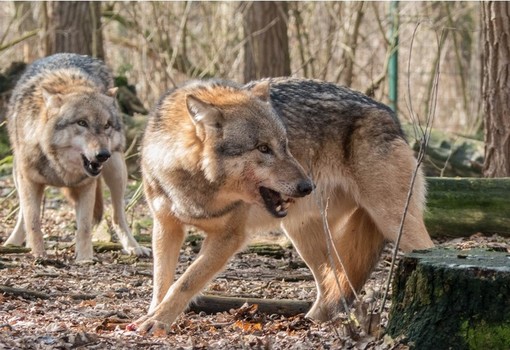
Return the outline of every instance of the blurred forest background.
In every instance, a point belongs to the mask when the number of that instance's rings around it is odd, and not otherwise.
[[[243,82],[266,76],[288,75],[321,79],[349,86],[390,104],[388,68],[391,54],[398,51],[398,116],[404,124],[410,123],[410,114],[423,121],[435,111],[434,128],[439,131],[432,136],[427,173],[435,175],[481,176],[484,156],[483,131],[482,70],[483,66],[482,4],[475,2],[399,2],[395,12],[390,14],[393,2],[115,2],[28,2],[2,2],[0,13],[0,120],[5,119],[6,105],[16,74],[23,69],[17,62],[29,63],[36,59],[56,52],[69,51],[93,55],[104,59],[118,78],[116,83],[127,85],[142,103],[132,103],[130,114],[146,113],[166,90],[188,79],[217,77]]]

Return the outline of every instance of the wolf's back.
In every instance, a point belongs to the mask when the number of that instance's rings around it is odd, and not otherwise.
[[[31,104],[37,103],[34,100],[34,94],[37,87],[44,79],[48,79],[59,71],[65,71],[68,76],[73,73],[85,77],[92,84],[98,87],[100,91],[105,92],[113,86],[113,78],[110,70],[102,61],[88,56],[68,53],[60,53],[34,61],[26,70],[17,82],[12,94],[9,105],[14,109],[16,105]]]
[[[372,146],[385,149],[394,140],[405,139],[400,123],[392,110],[387,106],[359,92],[343,86],[317,80],[283,77],[285,78],[270,78],[270,96],[271,104],[286,126],[292,153],[298,158],[303,148],[312,148],[321,153],[327,144],[338,144],[345,159],[349,159],[353,141],[356,134],[360,137],[360,130],[364,130],[363,135]]]

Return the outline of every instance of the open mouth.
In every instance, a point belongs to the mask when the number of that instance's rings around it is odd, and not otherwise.
[[[259,190],[261,196],[264,201],[266,209],[274,216],[280,218],[287,216],[287,209],[289,208],[290,204],[294,202],[294,199],[290,198],[284,199],[280,193],[265,187],[260,187]]]
[[[93,162],[89,161],[87,157],[86,157],[82,154],[83,163],[85,170],[87,174],[93,177],[98,176],[101,172],[102,168],[102,164],[98,162]]]

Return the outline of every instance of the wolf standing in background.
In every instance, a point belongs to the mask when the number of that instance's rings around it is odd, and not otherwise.
[[[27,243],[35,257],[43,257],[45,253],[40,217],[40,208],[45,185],[61,187],[75,206],[77,226],[75,252],[77,261],[87,261],[93,258],[91,235],[93,224],[100,222],[103,211],[103,202],[100,178],[101,173],[111,192],[114,229],[127,253],[139,255],[150,255],[150,250],[139,245],[133,237],[128,226],[124,210],[124,195],[127,182],[127,171],[123,154],[125,139],[121,117],[114,98],[116,89],[110,72],[102,61],[86,56],[71,54],[56,54],[34,62],[21,77],[13,91],[7,116],[9,136],[14,155],[13,175],[20,201],[19,216],[15,227],[5,244],[21,245],[27,235]]]
[[[352,301],[354,291],[359,291],[376,263],[386,240],[394,241],[397,235],[416,162],[399,125],[389,108],[355,91],[326,82],[286,78],[259,81],[243,86],[221,81],[192,82],[163,96],[148,124],[142,146],[142,168],[146,198],[154,219],[153,235],[154,273],[152,301],[147,315],[136,321],[132,327],[146,333],[169,326],[186,307],[189,302],[225,265],[230,257],[243,246],[250,231],[266,230],[280,224],[314,275],[317,288],[317,298],[307,316],[320,320],[329,320],[339,311],[341,296]],[[405,224],[400,246],[405,251],[433,247],[432,242],[424,225],[422,214],[425,200],[425,185],[423,175],[418,173]],[[178,280],[173,282],[180,247],[184,238],[184,225],[194,225],[207,233],[199,255]],[[321,210],[325,210],[335,249],[341,258],[341,265],[333,249],[329,250]]]

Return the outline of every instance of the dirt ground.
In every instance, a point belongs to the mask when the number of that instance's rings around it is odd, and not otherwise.
[[[151,298],[152,262],[150,258],[140,259],[123,255],[117,251],[96,252],[97,264],[79,265],[73,262],[74,213],[56,191],[46,191],[43,222],[47,249],[50,260],[37,262],[27,253],[5,254],[0,255],[0,315],[0,349],[252,349],[407,349],[406,342],[377,336],[386,324],[390,301],[386,303],[384,310],[379,312],[383,287],[387,278],[391,260],[391,247],[387,247],[378,265],[359,297],[355,324],[349,328],[346,315],[340,315],[334,322],[316,323],[304,318],[303,314],[287,317],[259,312],[255,305],[209,315],[202,313],[188,312],[180,316],[168,335],[160,334],[148,337],[126,330],[126,325],[146,313]],[[266,255],[253,253],[248,250],[238,253],[225,270],[205,289],[204,294],[269,299],[285,299],[314,301],[315,289],[311,274],[297,254],[279,233],[268,233],[253,240],[282,244],[283,249],[277,254]],[[4,241],[14,226],[17,201],[10,176],[0,178],[0,243]],[[466,248],[477,246],[508,247],[508,241],[496,235],[488,237],[476,235],[468,238],[436,241],[439,245]],[[141,237],[149,238],[150,222],[143,200],[127,213],[135,231]],[[197,244],[189,240],[182,248],[178,273],[182,273],[197,253]],[[375,309],[372,317],[366,314]],[[137,184],[132,184],[131,194]]]

